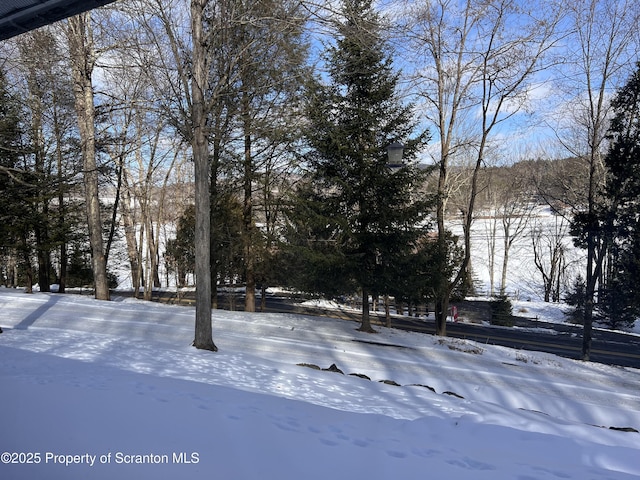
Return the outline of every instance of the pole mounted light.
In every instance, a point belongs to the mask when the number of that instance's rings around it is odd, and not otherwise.
[[[402,160],[404,148],[404,145],[398,142],[394,142],[386,147],[388,159],[387,164],[389,168],[399,168],[403,166]]]

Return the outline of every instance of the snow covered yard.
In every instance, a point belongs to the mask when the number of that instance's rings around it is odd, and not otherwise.
[[[640,477],[640,434],[609,429],[629,427],[640,431],[640,371],[583,363],[551,356],[379,328],[379,335],[357,333],[355,323],[316,317],[217,311],[213,312],[215,341],[221,351],[215,354],[192,349],[194,309],[130,301],[100,302],[84,297],[47,294],[26,295],[20,291],[0,289],[0,380],[3,409],[0,415],[0,479],[162,479],[187,478],[280,479],[461,479],[623,479]],[[346,375],[297,365],[311,364],[326,368],[334,363]],[[370,380],[348,374],[366,375]]]

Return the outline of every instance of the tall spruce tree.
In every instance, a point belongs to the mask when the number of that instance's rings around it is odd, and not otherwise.
[[[36,250],[34,240],[38,228],[43,221],[36,206],[40,193],[42,175],[33,168],[34,146],[35,142],[30,137],[28,116],[17,90],[13,91],[9,86],[4,73],[0,71],[0,250],[8,265],[4,268],[7,278],[12,278],[11,284],[19,281],[25,285],[26,292],[31,293],[33,285],[37,282],[32,262]],[[18,280],[14,273],[9,265],[17,265]]]
[[[0,225],[0,238],[4,238],[11,209],[14,197],[20,188],[20,182],[22,175],[22,170],[18,169],[18,165],[22,150],[21,111],[19,100],[14,93],[9,90],[5,74],[0,68],[0,193],[0,204],[2,213]]]
[[[611,104],[615,113],[608,132],[608,137],[611,143],[605,159],[608,175],[605,191],[606,204],[600,208],[600,220],[598,224],[602,235],[609,240],[610,257],[603,294],[599,299],[598,312],[600,319],[612,327],[632,326],[636,317],[640,315],[640,224],[640,62],[637,69],[625,85],[617,93]]]
[[[396,91],[399,75],[393,71],[390,51],[381,34],[382,19],[374,9],[371,0],[342,0],[341,18],[336,27],[337,39],[335,45],[327,50],[325,58],[330,81],[315,79],[309,87],[308,124],[307,137],[310,147],[307,157],[310,175],[303,182],[290,217],[288,239],[293,247],[290,262],[306,272],[299,284],[307,289],[328,294],[346,293],[360,290],[362,297],[362,331],[373,331],[370,323],[368,301],[370,293],[387,293],[397,275],[403,275],[395,267],[399,258],[413,254],[418,248],[418,239],[424,236],[429,199],[416,191],[425,173],[413,160],[418,149],[428,138],[427,131],[412,138],[416,128],[411,113],[411,107],[403,104]],[[405,144],[405,165],[392,172],[387,165],[386,147],[397,140]]]
[[[16,258],[21,263],[31,255],[27,240],[29,229],[24,210],[25,198],[32,192],[32,187],[28,180],[27,175],[20,163],[23,152],[23,135],[21,121],[22,112],[19,100],[15,93],[10,91],[4,72],[0,68],[0,254],[5,265],[1,265],[2,270],[1,274],[6,276],[5,282],[15,286],[17,279],[13,277],[14,270],[8,265],[16,263]],[[27,289],[31,287],[32,274],[30,263],[23,266],[29,278]]]

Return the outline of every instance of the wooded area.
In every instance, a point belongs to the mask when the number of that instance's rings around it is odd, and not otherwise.
[[[135,294],[150,298],[153,287],[197,283],[196,347],[214,350],[210,317],[221,285],[243,285],[247,291],[245,310],[254,311],[256,289],[276,285],[324,295],[392,295],[410,304],[431,303],[436,307],[438,334],[445,335],[449,300],[473,290],[472,225],[480,214],[493,219],[490,294],[505,294],[512,243],[532,227],[531,209],[546,204],[557,214],[556,233],[533,227],[531,245],[546,301],[558,301],[583,289],[584,358],[588,360],[593,319],[612,319],[612,308],[633,320],[636,313],[630,270],[637,258],[636,192],[626,180],[635,177],[637,99],[633,93],[638,58],[640,5],[630,0],[573,0],[566,2],[503,0],[374,3],[370,0],[343,0],[338,4],[300,0],[191,0],[124,0],[4,42],[0,46],[0,265],[5,286],[39,286],[40,291],[92,285],[98,299],[107,299],[124,262]],[[563,242],[570,229],[587,256],[583,278],[563,279]],[[386,147],[395,141],[404,144],[404,161],[400,168],[387,166]],[[463,225],[460,239],[450,233],[452,221]],[[365,308],[361,329],[370,331]]]

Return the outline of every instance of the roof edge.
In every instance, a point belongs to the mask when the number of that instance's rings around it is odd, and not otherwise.
[[[113,2],[117,0],[35,0],[32,4],[26,7],[12,10],[7,14],[0,18],[0,40],[5,40],[21,34],[84,12]]]

